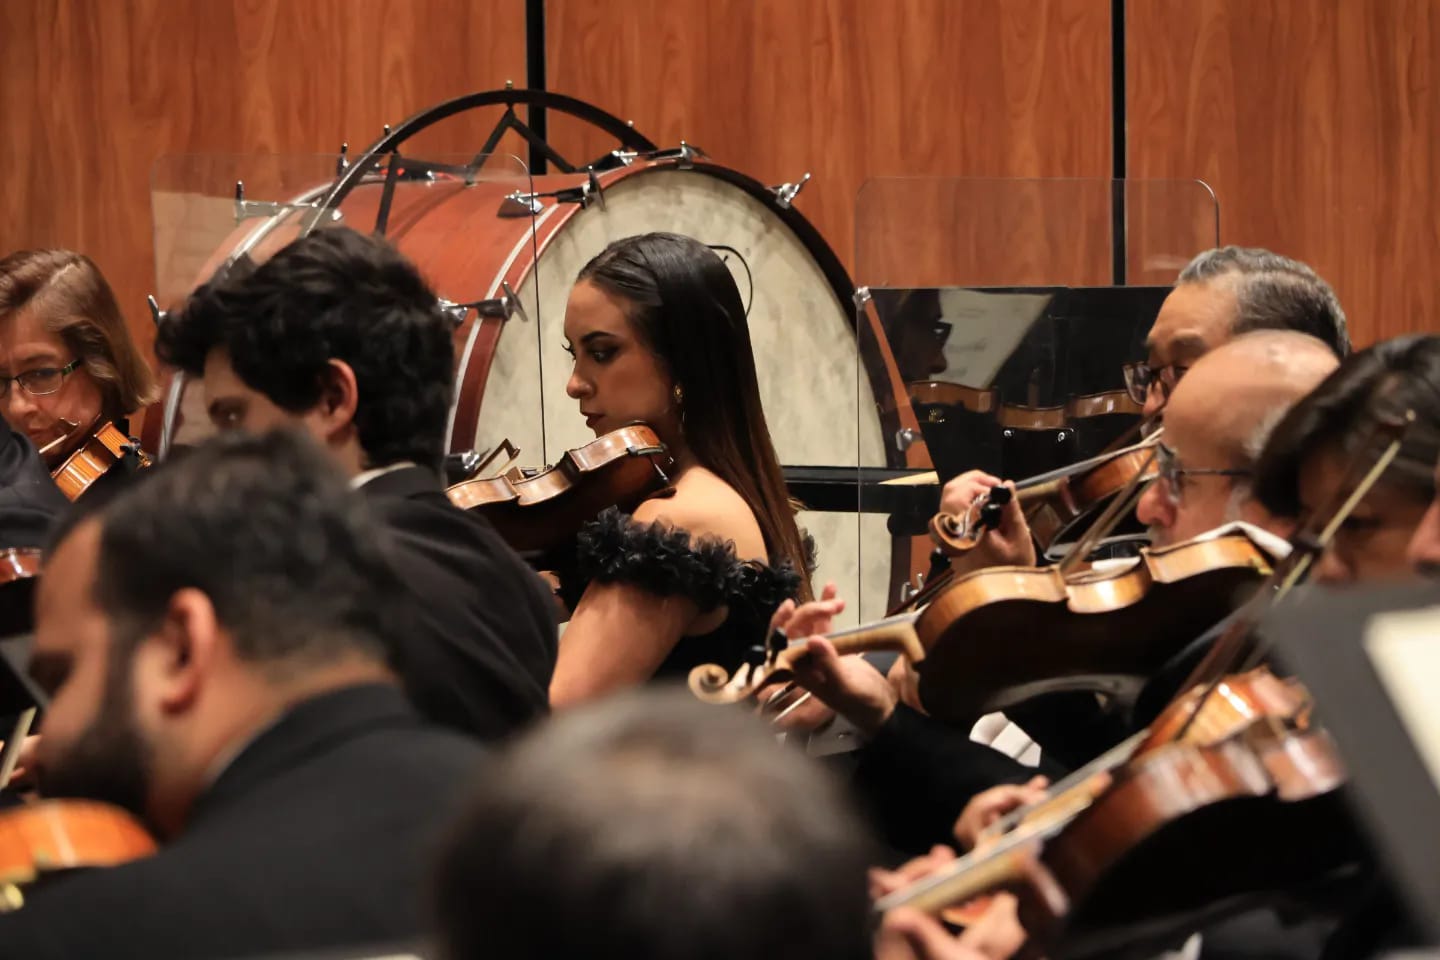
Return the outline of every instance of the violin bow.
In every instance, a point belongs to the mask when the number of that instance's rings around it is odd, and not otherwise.
[[[1160,433],[1158,432],[1138,447],[1142,449],[1148,447],[1149,453],[1142,467],[1113,498],[1102,513],[1058,564],[1059,573],[1064,577],[1086,558],[1138,502],[1144,490],[1146,472],[1154,462]]]
[[[38,709],[32,706],[21,712],[17,719],[11,734],[0,751],[0,789],[7,787],[15,771],[25,741],[33,724]]]

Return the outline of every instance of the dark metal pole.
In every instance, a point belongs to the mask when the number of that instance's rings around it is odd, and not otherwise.
[[[1125,187],[1127,171],[1126,84],[1126,52],[1125,29],[1126,0],[1111,0],[1111,46],[1112,152],[1112,280],[1115,286],[1125,286],[1127,274],[1127,217]]]
[[[545,0],[526,0],[526,85],[531,91],[547,91],[546,70]],[[528,108],[528,125],[541,141],[547,141],[547,127],[545,107],[540,104],[531,104]],[[547,160],[543,151],[532,142],[529,153],[529,162],[532,175],[539,175],[546,172]]]

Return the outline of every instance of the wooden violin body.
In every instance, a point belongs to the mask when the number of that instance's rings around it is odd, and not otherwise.
[[[1042,693],[1074,689],[1105,692],[1124,699],[1137,693],[1142,683],[1196,637],[1197,626],[1217,623],[1249,596],[1270,572],[1268,557],[1246,536],[1228,536],[1143,550],[1139,559],[1128,568],[1066,576],[1057,568],[992,567],[965,574],[940,591],[918,615],[913,626],[928,655],[919,667],[919,695],[926,709],[939,718],[961,724]]]
[[[1206,915],[1240,907],[1260,896],[1309,881],[1346,864],[1354,852],[1345,844],[1315,843],[1315,836],[1331,838],[1339,831],[1339,790],[1346,774],[1330,738],[1308,725],[1309,695],[1302,687],[1259,668],[1182,697],[1147,732],[1059,784],[1050,799],[1004,819],[1000,831],[987,831],[976,851],[945,870],[879,902],[877,912],[908,905],[964,922],[976,913],[973,897],[1007,889],[1021,893],[1021,919],[1034,940],[1050,955],[1084,955],[1132,944],[1140,937],[1196,928]]]
[[[452,503],[464,509],[477,511],[491,522],[504,539],[520,552],[543,551],[559,545],[607,507],[616,506],[628,511],[643,500],[668,487],[673,462],[653,430],[644,424],[634,424],[612,431],[579,448],[568,451],[554,466],[530,475],[515,468],[501,476],[466,481],[447,488],[447,494]]]
[[[1108,500],[1127,487],[1138,474],[1141,482],[1153,480],[1157,473],[1148,451],[1132,450],[1075,477],[1064,478],[1018,490],[1018,497],[1035,541],[1042,551],[1047,550],[1056,542],[1064,539],[1074,525],[1091,515]]]
[[[131,459],[136,469],[152,466],[152,460],[140,447],[138,441],[129,437],[110,421],[101,421],[81,433],[74,433],[60,446],[48,445],[42,453],[50,452],[52,459],[59,462],[51,470],[52,478],[63,494],[71,501],[77,500],[96,482],[118,464]]]
[[[113,866],[153,854],[157,848],[151,836],[129,813],[109,805],[86,801],[54,800],[27,804],[0,812],[0,892],[0,905],[9,910],[19,906],[20,890],[51,874],[70,869]]]
[[[1044,846],[1043,861],[1070,901],[1064,916],[1048,916],[1032,902],[1024,912],[1028,925],[1051,943],[1063,937],[1072,953],[1092,953],[1135,941],[1139,930],[1160,925],[1173,929],[1198,926],[1204,918],[1238,908],[1249,900],[1317,879],[1349,863],[1357,851],[1345,842],[1344,817],[1337,791],[1345,781],[1345,768],[1333,743],[1322,729],[1296,729],[1281,722],[1260,722],[1220,741],[1175,743],[1143,753],[1116,772],[1112,784]]]
[[[883,648],[903,650],[918,672],[918,693],[927,712],[950,723],[967,726],[980,716],[1039,694],[1065,690],[1092,690],[1126,698],[1138,692],[1144,681],[1195,638],[1197,625],[1218,623],[1253,592],[1270,572],[1269,557],[1245,535],[1231,535],[1145,550],[1131,566],[1067,576],[1058,568],[992,567],[959,576],[936,590],[923,609],[829,635],[841,653]],[[699,699],[716,703],[736,702],[787,673],[800,648],[793,648],[761,665],[742,668],[733,678],[719,665],[704,664],[690,672],[690,687]]]

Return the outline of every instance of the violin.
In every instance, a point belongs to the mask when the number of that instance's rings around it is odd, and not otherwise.
[[[1239,661],[1257,656],[1251,637],[1261,611],[1280,598],[1302,578],[1348,516],[1398,454],[1411,413],[1401,423],[1380,425],[1397,433],[1357,484],[1341,483],[1334,507],[1313,513],[1295,539],[1293,552],[1271,572],[1266,590],[1258,591],[1192,674],[1181,695],[1150,726],[1053,787],[1045,801],[1006,816],[984,835],[994,840],[941,872],[877,902],[877,912],[908,904],[937,912],[979,894],[1030,882],[1021,917],[1032,937],[1053,947],[1063,933],[1073,945],[1079,930],[1087,951],[1103,949],[1132,934],[1125,925],[1145,921],[1154,931],[1159,917],[1191,928],[1197,912],[1221,900],[1236,907],[1245,897],[1316,879],[1348,864],[1358,852],[1345,844],[1315,844],[1314,838],[1349,834],[1335,818],[1345,769],[1326,734],[1312,725],[1310,695],[1297,682],[1278,679],[1264,666],[1240,674],[1228,673]],[[1176,863],[1194,863],[1196,839],[1204,844],[1204,864],[1177,873]],[[1352,479],[1364,450],[1346,473]]]
[[[991,567],[964,574],[941,586],[919,610],[828,635],[842,653],[887,647],[901,649],[916,667],[922,704],[936,717],[959,725],[1039,694],[1065,690],[1094,690],[1124,699],[1136,695],[1144,682],[1194,638],[1196,624],[1217,623],[1272,572],[1270,558],[1246,535],[1230,535],[1141,550],[1141,557],[1130,566],[1067,576],[1061,568]],[[788,678],[804,646],[771,650],[764,663],[743,665],[733,677],[714,663],[696,667],[689,676],[690,689],[699,699],[716,703],[738,702],[771,681]]]
[[[128,464],[131,469],[149,468],[153,461],[141,448],[138,441],[128,436],[111,421],[98,419],[82,431],[73,421],[62,421],[69,429],[65,435],[44,445],[39,452],[51,467],[52,478],[65,496],[73,502],[118,464]]]
[[[638,423],[616,429],[578,448],[567,451],[555,465],[532,473],[514,468],[499,476],[465,481],[449,487],[446,492],[453,504],[486,517],[512,547],[523,553],[549,550],[564,542],[607,507],[616,506],[628,511],[649,497],[668,489],[673,461],[651,427]]]
[[[133,816],[119,808],[97,802],[73,800],[54,800],[29,803],[0,812],[0,911],[17,909],[23,902],[23,890],[57,873],[73,869],[114,866],[151,855],[158,849],[154,839]]]
[[[1245,895],[1283,889],[1346,865],[1356,852],[1345,844],[1314,843],[1315,836],[1333,837],[1339,825],[1338,788],[1344,783],[1345,770],[1331,739],[1321,730],[1296,727],[1274,713],[1261,713],[1258,719],[1221,738],[1193,737],[1136,755],[1100,782],[1102,786],[1071,797],[1068,807],[1033,813],[990,846],[982,846],[945,869],[875,903],[877,914],[905,905],[964,922],[975,914],[974,897],[1007,888],[1021,894],[1021,919],[1032,940],[1049,951],[1087,953],[1133,942],[1137,926],[1157,934],[1194,926],[1196,914],[1221,899],[1240,907]],[[1205,863],[1195,863],[1196,835],[1204,843]]]
[[[1033,538],[1042,553],[1098,509],[1132,484],[1150,482],[1157,474],[1152,449],[1161,434],[1157,432],[1143,442],[1122,448],[1017,482],[1013,493],[1021,505]],[[1000,503],[1008,503],[1011,494],[1008,487],[996,487],[985,497],[979,499],[963,514],[956,516],[938,515],[930,524],[931,535],[941,550],[953,556],[965,552],[976,544],[985,525],[978,522],[997,496],[1005,497]]]

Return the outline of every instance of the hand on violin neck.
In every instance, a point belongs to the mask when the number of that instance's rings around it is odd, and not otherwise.
[[[1045,776],[1035,776],[1025,784],[1006,784],[994,787],[975,795],[966,805],[955,825],[954,833],[961,848],[968,851],[975,848],[985,830],[1002,817],[1021,807],[1039,803],[1046,799],[1049,782]]]
[[[937,844],[926,854],[913,858],[893,870],[876,867],[871,868],[868,875],[869,891],[872,900],[879,900],[911,885],[948,866],[957,859],[957,852],[949,846]]]
[[[1002,893],[988,898],[988,903],[959,936],[948,931],[939,919],[912,908],[900,907],[885,913],[876,943],[876,960],[1003,960],[1014,955],[1026,940],[1026,934],[1018,921],[1016,897]],[[914,884],[952,865],[956,859],[956,851],[937,844],[928,854],[912,859],[895,870],[871,869],[869,879],[871,897],[876,900]]]
[[[884,676],[859,656],[840,656],[831,642],[822,636],[832,630],[834,617],[844,610],[844,601],[838,598],[834,584],[825,584],[820,599],[797,606],[789,600],[778,609],[771,622],[771,629],[783,631],[792,643],[804,641],[806,655],[796,659],[794,666],[795,683],[809,692],[827,708],[843,716],[864,733],[873,735],[893,712],[899,697]],[[823,722],[828,718],[812,708],[806,712],[810,720]],[[766,702],[763,691],[760,700]]]
[[[952,934],[935,918],[913,908],[898,908],[884,915],[876,947],[876,960],[1005,960],[1015,955],[1028,937],[1018,919],[1016,898],[1008,894],[997,894],[980,916],[960,934]]]
[[[952,568],[958,574],[993,566],[1035,566],[1036,554],[1031,532],[1018,496],[1012,495],[1001,511],[998,524],[982,532],[975,547],[952,560]],[[972,470],[961,474],[949,481],[943,488],[940,507],[941,512],[962,516],[999,486],[1006,486],[1015,491],[1014,484],[978,470]]]
[[[843,716],[869,737],[875,735],[893,713],[899,701],[899,695],[883,674],[860,656],[839,656],[831,642],[823,637],[813,636],[805,641],[808,656],[797,661],[795,668],[796,682],[837,713]]]
[[[772,635],[778,631],[792,642],[809,636],[829,633],[833,628],[834,617],[845,610],[845,601],[837,596],[838,591],[833,583],[825,583],[819,598],[799,605],[793,600],[785,600],[772,616],[769,627]]]
[[[7,789],[13,791],[24,791],[33,790],[37,784],[35,773],[35,759],[40,740],[40,735],[30,735],[25,737],[13,770],[7,783],[0,784],[0,789]],[[0,743],[0,749],[4,748],[4,743]]]

